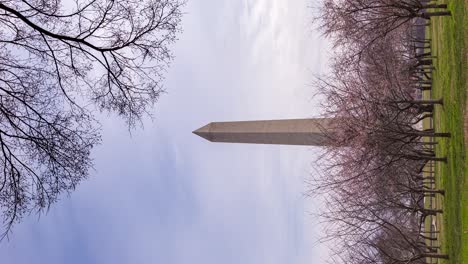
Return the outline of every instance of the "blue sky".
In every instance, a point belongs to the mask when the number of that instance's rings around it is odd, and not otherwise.
[[[31,215],[15,227],[9,242],[0,243],[0,254],[4,263],[202,263],[321,263],[327,253],[324,247],[315,243],[320,229],[310,213],[316,211],[318,203],[303,196],[305,188],[304,181],[313,171],[314,159],[321,150],[311,147],[277,146],[210,143],[192,134],[191,131],[212,121],[246,120],[313,117],[319,115],[319,103],[313,98],[314,88],[310,85],[313,75],[326,70],[327,42],[320,37],[311,23],[310,1],[266,0],[190,0],[183,21],[184,31],[173,49],[176,59],[166,75],[165,87],[167,91],[153,110],[153,120],[146,120],[144,127],[129,132],[124,122],[112,115],[102,115],[103,133],[103,144],[94,150],[95,170],[70,196],[65,196],[44,216]]]

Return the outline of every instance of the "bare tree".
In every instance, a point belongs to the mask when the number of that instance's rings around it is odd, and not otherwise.
[[[168,0],[122,1],[104,0],[74,1],[8,0],[0,2],[0,169],[2,173],[0,180],[0,200],[5,228],[2,238],[6,236],[12,225],[26,213],[46,209],[57,200],[60,194],[74,189],[81,180],[85,178],[92,163],[90,152],[93,146],[100,142],[98,124],[92,114],[94,104],[98,109],[115,112],[124,118],[131,127],[139,122],[157,100],[162,90],[163,75],[173,57],[170,48],[179,32],[184,0]]]

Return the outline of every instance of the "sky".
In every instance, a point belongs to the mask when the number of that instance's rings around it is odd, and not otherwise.
[[[309,0],[190,0],[186,8],[182,26],[184,30],[173,49],[176,58],[166,74],[165,93],[152,111],[153,119],[145,120],[144,127],[129,131],[124,121],[111,114],[101,114],[103,143],[92,152],[96,164],[88,179],[69,195],[65,195],[45,214],[27,216],[21,223],[16,225],[8,241],[0,243],[1,263],[112,263],[116,264],[137,263],[191,263],[195,264],[242,263],[323,263],[327,255],[326,247],[317,243],[321,228],[313,214],[319,206],[318,202],[304,196],[306,181],[315,170],[315,160],[321,149],[312,147],[209,143],[190,132],[212,121],[224,121],[313,117],[320,115],[320,102],[314,97],[313,76],[327,70],[329,44],[314,29]]]

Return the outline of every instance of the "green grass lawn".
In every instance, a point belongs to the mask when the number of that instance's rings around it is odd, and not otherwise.
[[[468,263],[468,164],[466,152],[468,145],[464,139],[466,128],[464,128],[466,103],[466,92],[467,88],[466,81],[468,75],[466,54],[468,21],[465,15],[468,3],[463,0],[445,0],[438,3],[446,2],[452,13],[452,17],[440,17],[432,19],[429,34],[432,38],[433,54],[438,57],[435,61],[436,71],[433,78],[433,98],[444,98],[444,106],[436,109],[434,123],[436,131],[443,132],[451,132],[453,136],[449,139],[442,139],[436,149],[438,156],[448,156],[448,162],[444,164],[437,164],[436,168],[437,182],[438,187],[445,189],[446,193],[445,197],[439,197],[436,202],[437,206],[444,209],[444,214],[438,218],[438,225],[441,230],[441,243],[443,252],[449,254],[449,261],[440,263]]]

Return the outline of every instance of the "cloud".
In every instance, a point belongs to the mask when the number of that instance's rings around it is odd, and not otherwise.
[[[296,147],[224,144],[211,144],[191,134],[191,131],[211,121],[253,119],[297,118],[317,115],[317,108],[311,98],[312,89],[308,84],[312,74],[321,70],[324,56],[324,42],[307,28],[308,18],[307,1],[210,1],[194,0],[189,2],[187,14],[184,18],[184,33],[173,49],[177,57],[167,74],[166,87],[167,91],[154,110],[154,123],[145,121],[145,130],[138,129],[129,134],[124,122],[112,116],[103,116],[104,144],[95,150],[96,172],[69,197],[65,197],[38,221],[32,216],[16,227],[10,243],[0,244],[0,253],[8,263],[220,263],[311,263],[322,249],[311,249],[317,233],[306,211],[312,209],[302,195],[304,188],[303,180],[308,174],[317,149]]]

